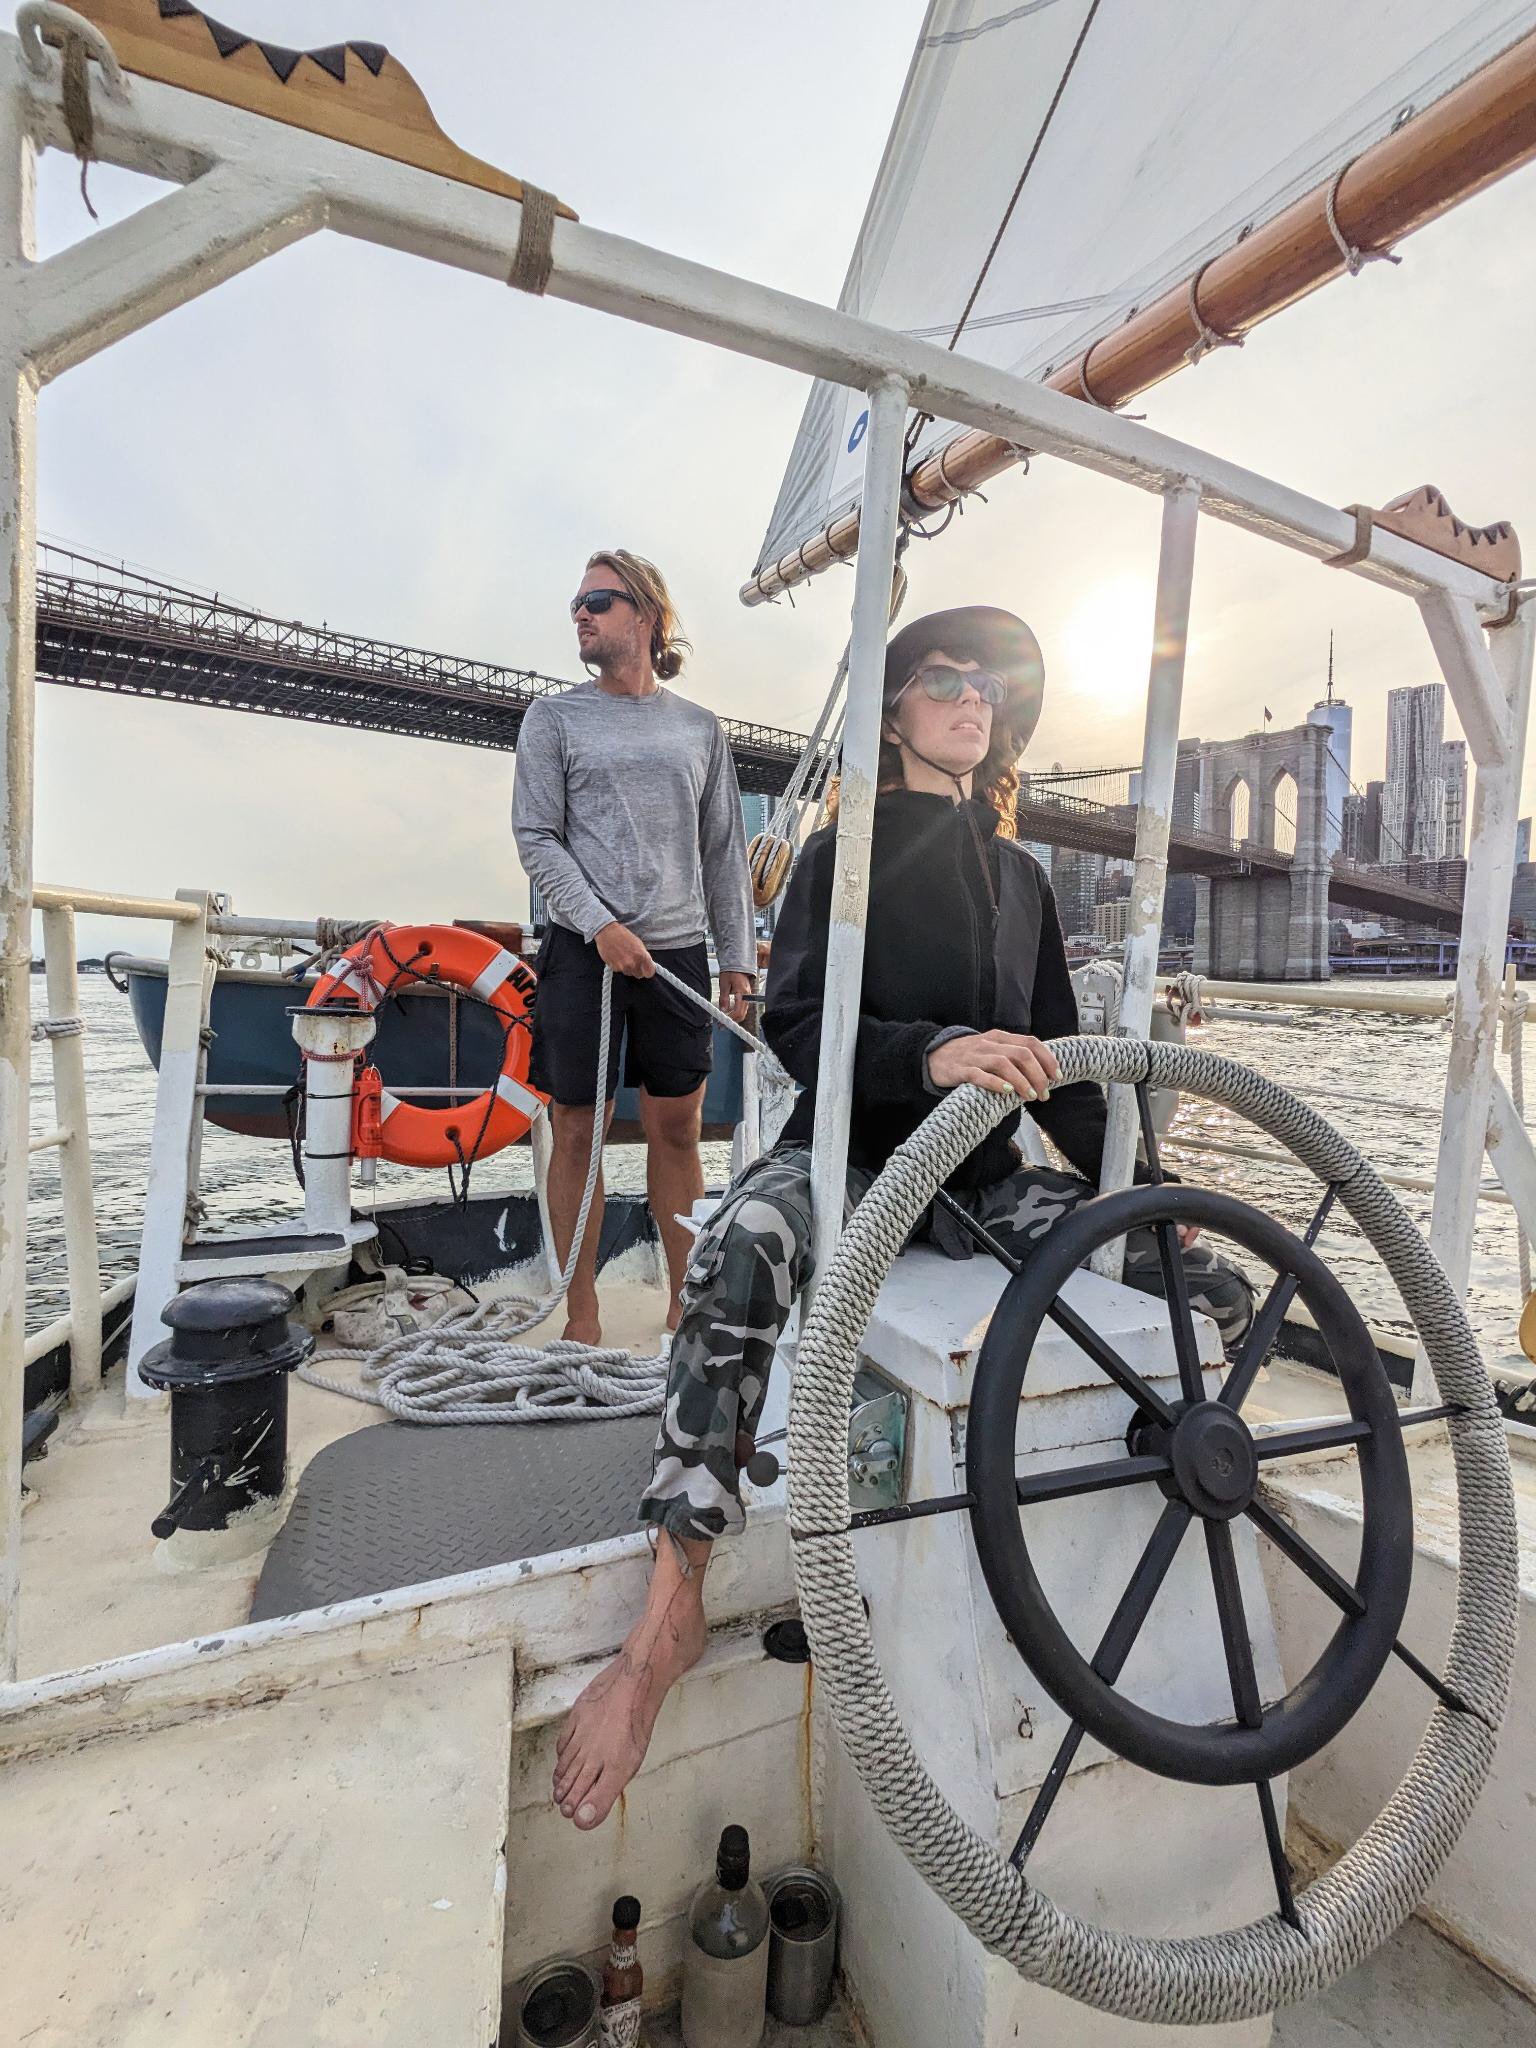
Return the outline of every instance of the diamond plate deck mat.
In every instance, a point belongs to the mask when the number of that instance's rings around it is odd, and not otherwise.
[[[658,1419],[639,1417],[609,1421],[526,1426],[380,1424],[345,1436],[323,1449],[302,1473],[288,1517],[266,1556],[251,1610],[255,1621],[602,1540],[636,1528],[636,1505],[649,1473]]]

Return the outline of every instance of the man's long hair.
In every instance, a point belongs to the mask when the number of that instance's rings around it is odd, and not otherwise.
[[[641,615],[650,624],[650,660],[653,673],[663,681],[671,681],[681,672],[686,654],[692,651],[691,642],[685,637],[677,611],[661,572],[650,562],[625,549],[599,550],[588,559],[587,570],[601,568],[612,574],[633,599]]]

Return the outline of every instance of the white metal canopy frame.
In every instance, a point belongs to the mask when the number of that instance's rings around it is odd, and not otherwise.
[[[0,1681],[15,1674],[22,1424],[35,607],[35,413],[40,386],[300,238],[326,229],[503,282],[523,281],[524,207],[517,198],[178,87],[131,74],[111,93],[90,68],[93,155],[180,186],[132,216],[39,263],[33,237],[34,160],[40,148],[73,149],[56,54],[0,36],[0,671],[4,806],[0,865],[0,1513]],[[1357,528],[1351,515],[1126,419],[936,346],[581,224],[541,210],[550,261],[534,267],[535,287],[576,303],[865,392],[871,417],[864,445],[862,542],[856,567],[815,1163],[817,1265],[825,1272],[841,1214],[877,764],[879,704],[908,405],[1166,496],[1157,616],[1164,630],[1150,677],[1144,788],[1122,1034],[1145,1033],[1162,889],[1195,527],[1201,510],[1322,561],[1351,551]],[[1464,1284],[1489,1110],[1503,945],[1531,670],[1529,607],[1488,645],[1481,619],[1509,616],[1510,590],[1487,576],[1378,527],[1347,567],[1419,604],[1478,767],[1461,964],[1439,1164],[1434,1241],[1453,1288]],[[1114,1101],[1115,1154],[1128,1174],[1127,1090]],[[951,1123],[980,1113],[964,1100],[945,1111]],[[67,9],[27,10],[59,27]],[[1247,2000],[1261,1997],[1261,1956]]]
[[[876,1659],[854,1559],[847,1464],[837,1418],[846,1416],[863,1333],[890,1265],[947,1176],[1008,1112],[1008,1101],[969,1085],[953,1092],[891,1159],[848,1222],[800,1336],[789,1423],[789,1510],[797,1586],[816,1669],[846,1749],[878,1813],[916,1869],[980,1940],[1035,1981],[1122,2017],[1167,2025],[1242,2021],[1314,1994],[1363,1959],[1413,1911],[1454,1846],[1489,1774],[1508,1693],[1517,1635],[1516,1525],[1507,1443],[1486,1371],[1459,1300],[1402,1204],[1352,1145],[1298,1098],[1244,1067],[1192,1048],[1098,1037],[1055,1042],[1063,1078],[1178,1088],[1233,1108],[1289,1147],[1333,1191],[1385,1263],[1427,1349],[1442,1398],[1454,1408],[1449,1427],[1457,1482],[1460,1552],[1455,1621],[1441,1696],[1419,1748],[1387,1808],[1333,1868],[1290,1900],[1287,1877],[1281,1912],[1239,1928],[1181,1939],[1151,1939],[1103,1928],[1062,1911],[958,1815],[912,1749]],[[1098,1673],[1134,1583],[1094,1660]],[[934,1511],[972,1505],[963,1496],[930,1505]],[[1245,1721],[1257,1733],[1264,1709]]]

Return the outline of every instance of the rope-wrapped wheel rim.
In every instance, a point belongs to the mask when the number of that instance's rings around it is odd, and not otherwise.
[[[1016,1104],[968,1085],[948,1096],[891,1159],[855,1211],[818,1289],[799,1344],[789,1423],[790,1532],[816,1532],[794,1546],[797,1589],[819,1679],[847,1753],[884,1824],[922,1877],[983,1943],[1034,1981],[1121,2017],[1164,2025],[1246,2020],[1314,1994],[1363,1959],[1396,1929],[1422,1898],[1456,1842],[1490,1772],[1516,1644],[1517,1557],[1514,1507],[1504,1427],[1469,1322],[1440,1265],[1399,1201],[1353,1145],[1294,1095],[1238,1064],[1189,1047],[1077,1037],[1052,1044],[1064,1081],[1143,1082],[1183,1090],[1233,1109],[1284,1144],[1328,1183],[1389,1270],[1424,1346],[1443,1400],[1462,1410],[1448,1424],[1457,1483],[1461,1562],[1445,1680],[1467,1711],[1437,1705],[1402,1782],[1377,1819],[1331,1869],[1297,1896],[1296,1926],[1275,1915],[1215,1934],[1161,1940],[1108,1929],[1064,1912],[955,1813],[913,1750],[873,1651],[849,1533],[846,1428],[859,1343],[888,1269],[941,1182]]]

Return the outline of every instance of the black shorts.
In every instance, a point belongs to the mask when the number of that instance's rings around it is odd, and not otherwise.
[[[566,928],[552,924],[546,932],[538,956],[530,1081],[561,1106],[587,1106],[594,1103],[603,967],[597,948]],[[643,981],[615,973],[612,988],[612,1020],[605,1099],[613,1098],[618,1084],[621,1042],[625,1044],[624,1080],[658,1098],[690,1095],[707,1077],[712,1066],[713,1030],[709,1015],[659,976]],[[655,959],[707,998],[711,992],[706,945],[701,941],[691,946],[654,952]]]

